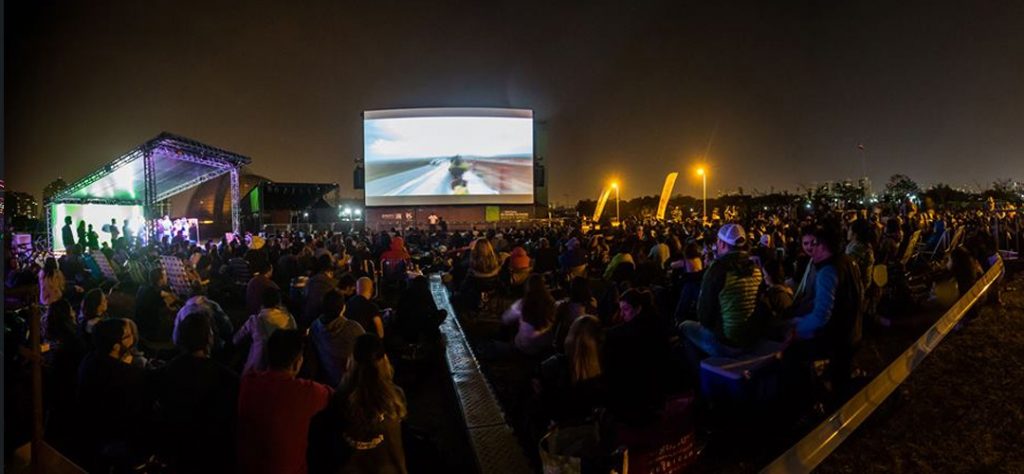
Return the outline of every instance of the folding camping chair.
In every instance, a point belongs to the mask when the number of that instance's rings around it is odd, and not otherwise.
[[[903,255],[900,260],[903,265],[906,265],[916,253],[918,244],[920,240],[921,232],[920,230],[916,230],[911,236],[906,247]]]
[[[100,271],[105,278],[114,282],[115,283],[119,283],[119,279],[111,263],[107,258],[105,254],[98,250],[94,250],[89,254],[96,263],[100,270]]]
[[[160,256],[161,264],[167,274],[169,284],[172,290],[183,300],[187,300],[192,294],[192,286],[188,277],[188,273],[181,259],[174,256]]]

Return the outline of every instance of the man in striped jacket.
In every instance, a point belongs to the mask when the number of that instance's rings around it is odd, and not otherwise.
[[[691,343],[709,356],[725,357],[738,355],[750,348],[761,338],[761,326],[755,319],[755,310],[757,305],[758,289],[762,279],[762,272],[746,251],[747,241],[744,229],[739,224],[726,224],[719,230],[716,246],[717,259],[708,267],[703,277],[697,310],[698,321],[684,321],[679,328]]]

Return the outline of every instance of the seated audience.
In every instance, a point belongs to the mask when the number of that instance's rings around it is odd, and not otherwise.
[[[133,363],[136,338],[127,319],[111,318],[97,322],[93,333],[94,349],[85,356],[79,368],[77,398],[79,429],[84,466],[89,472],[102,472],[112,469],[119,471],[138,464],[149,453],[147,443],[152,422],[152,399],[147,388],[147,372]]]
[[[540,399],[543,411],[547,419],[557,422],[579,422],[592,415],[595,409],[604,405],[605,392],[600,354],[603,333],[600,322],[595,316],[585,315],[578,318],[572,323],[566,339],[564,352],[553,355],[542,363],[540,368],[541,382]]]
[[[518,326],[514,341],[514,347],[524,354],[531,356],[537,356],[551,350],[553,346],[554,337],[555,301],[546,287],[542,276],[534,274],[527,281],[524,296],[515,302],[511,306],[502,316],[503,323]]]
[[[373,302],[374,290],[373,280],[367,277],[360,277],[356,283],[356,293],[346,302],[347,312],[347,316],[361,325],[367,332],[376,333],[380,338],[384,338],[384,328],[383,315],[381,309]]]
[[[316,261],[316,273],[307,280],[305,288],[305,302],[301,320],[297,322],[302,327],[308,327],[322,312],[322,307],[324,296],[328,293],[336,288],[336,283],[334,279],[334,268],[329,254],[321,254]]]
[[[159,418],[164,429],[161,444],[172,467],[180,472],[204,473],[216,473],[232,471],[234,464],[234,431],[239,385],[238,375],[210,358],[214,340],[210,317],[205,312],[197,311],[182,319],[176,328],[176,345],[184,352],[155,373],[156,400],[159,407]]]
[[[307,473],[307,444],[310,422],[315,414],[326,407],[332,393],[331,388],[316,382],[296,378],[303,362],[303,346],[302,335],[295,329],[281,329],[274,332],[267,341],[268,365],[269,370],[245,374],[242,378],[238,402],[237,445],[237,459],[236,472],[256,474]]]
[[[242,374],[265,370],[267,366],[266,343],[275,331],[282,329],[296,329],[296,322],[290,313],[281,306],[281,298],[280,291],[273,287],[269,287],[264,290],[262,305],[259,313],[252,315],[233,337],[234,345],[239,346],[247,342],[251,344],[246,362]]]
[[[369,473],[406,473],[407,469],[403,449],[401,423],[406,416],[406,405],[403,391],[392,382],[393,372],[379,337],[366,333],[357,339],[349,370],[327,408],[316,415],[309,427],[308,465],[311,473]]]
[[[423,276],[418,276],[411,281],[409,286],[400,296],[392,324],[395,335],[405,343],[410,344],[427,341],[434,339],[439,335],[439,327],[447,315],[445,311],[438,309],[431,292],[429,280]]]
[[[337,387],[344,375],[357,338],[366,332],[360,324],[346,316],[346,307],[343,295],[335,289],[325,294],[321,305],[323,312],[313,323],[310,329],[310,338],[316,352],[322,373],[321,380],[329,386]]]
[[[97,323],[106,317],[108,306],[108,300],[106,295],[100,288],[94,288],[85,293],[81,305],[81,310],[78,316],[78,321],[79,333],[83,336],[86,343],[91,344],[90,338],[94,328]]]
[[[622,324],[607,330],[602,358],[609,394],[609,410],[621,421],[628,424],[643,424],[653,420],[657,411],[662,408],[672,378],[679,376],[672,365],[668,336],[654,306],[653,297],[649,291],[630,289],[623,293],[619,302]]]
[[[256,259],[258,266],[253,267],[255,272],[249,281],[246,287],[246,294],[245,298],[247,311],[250,315],[258,313],[261,308],[261,304],[262,296],[267,288],[272,288],[280,291],[280,287],[273,281],[273,267],[263,259]]]
[[[41,326],[41,341],[47,349],[43,352],[44,372],[44,402],[51,415],[47,418],[46,435],[50,441],[63,447],[74,440],[74,429],[76,422],[75,394],[77,389],[78,369],[87,351],[87,346],[78,333],[71,305],[68,301],[62,299],[52,303],[42,317]]]
[[[687,341],[706,355],[721,357],[738,355],[752,347],[763,336],[763,326],[757,322],[755,317],[757,304],[758,289],[762,279],[761,271],[746,251],[746,237],[743,228],[736,224],[727,224],[719,229],[716,247],[718,257],[707,269],[703,278],[697,311],[699,321],[683,321],[679,326]]]
[[[155,268],[150,271],[148,284],[141,286],[137,292],[135,306],[135,320],[137,324],[143,341],[151,343],[162,343],[171,342],[175,316],[178,300],[168,287],[167,273],[161,268]]]

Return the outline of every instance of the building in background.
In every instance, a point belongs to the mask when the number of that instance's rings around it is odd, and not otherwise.
[[[31,194],[22,192],[5,192],[3,203],[3,220],[4,230],[9,230],[17,232],[32,232],[36,231],[39,223],[39,204]]]
[[[39,204],[32,195],[28,193],[12,191],[13,192],[6,192],[5,201],[5,207],[6,215],[13,219],[15,218],[24,219],[34,219],[38,218],[39,212]]]
[[[44,188],[42,196],[44,203],[48,201],[51,197],[67,188],[68,184],[64,181],[62,177],[58,177],[58,178],[50,183]]]

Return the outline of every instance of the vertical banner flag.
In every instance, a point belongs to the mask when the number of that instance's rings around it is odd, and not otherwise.
[[[593,222],[599,222],[602,213],[611,191],[611,187],[606,187],[602,192],[597,203],[597,204],[593,218]]]
[[[670,197],[676,180],[678,176],[678,172],[672,172],[667,175],[665,181],[659,203],[656,216],[657,220],[663,220]]]

